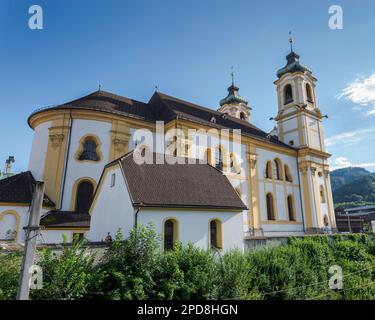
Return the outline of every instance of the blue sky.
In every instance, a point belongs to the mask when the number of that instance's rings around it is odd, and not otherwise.
[[[324,121],[324,128],[333,167],[359,164],[375,172],[375,64],[373,35],[375,31],[375,4],[374,0],[348,1],[312,1],[184,0],[139,0],[135,1],[53,0],[0,0],[0,71],[1,115],[0,166],[10,154],[16,157],[15,171],[27,170],[29,153],[33,134],[26,122],[28,115],[36,108],[65,102],[96,90],[100,82],[105,90],[147,102],[157,85],[162,92],[216,109],[230,82],[230,66],[234,66],[240,93],[249,100],[253,108],[252,122],[266,131],[274,126],[268,119],[277,113],[277,99],[274,84],[277,69],[285,65],[285,55],[289,52],[288,31],[293,30],[295,51],[300,54],[302,63],[310,67],[318,79],[317,87],[318,103],[323,113],[329,115],[329,119]],[[31,31],[28,27],[28,8],[34,4],[40,5],[44,12],[44,29]],[[332,30],[328,29],[329,7],[335,4],[343,7],[344,30]]]

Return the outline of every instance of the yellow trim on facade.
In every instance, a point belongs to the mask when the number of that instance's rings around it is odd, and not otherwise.
[[[296,96],[295,100],[298,104],[299,103],[301,102],[300,98],[299,89],[299,83],[298,78],[296,78],[294,79],[295,85],[295,94],[296,92],[295,98]]]
[[[297,114],[298,133],[299,141],[299,146],[302,146],[306,144],[304,137],[303,131],[303,126],[302,113],[298,113],[300,114]]]
[[[222,226],[222,222],[221,220],[217,218],[213,218],[208,221],[208,248],[211,248],[211,222],[214,221],[216,222],[217,232],[217,248],[219,249],[223,249],[223,237]]]
[[[312,175],[313,193],[316,210],[317,220],[317,225],[316,227],[320,228],[324,227],[322,225],[321,203],[319,194],[318,181],[317,183],[316,172],[316,168],[310,168],[311,171],[312,169]]]
[[[64,168],[65,166],[65,159],[67,151],[67,143],[69,131],[70,130],[69,123],[70,119],[67,113],[56,115],[54,115],[54,120],[52,120],[51,126],[49,129],[49,138],[46,155],[43,180],[45,181],[45,192],[56,205],[57,207],[60,201]]]
[[[273,190],[272,192],[268,191],[265,191],[265,200],[266,214],[267,218],[268,219],[268,213],[269,207],[268,209],[268,203],[267,199],[268,195],[270,195],[272,200],[272,209],[271,207],[272,211],[271,212],[273,216],[273,218],[274,219],[267,220],[266,221],[276,221],[278,220],[277,209],[277,203],[276,198],[274,195],[276,191],[273,185]]]
[[[313,228],[312,210],[310,197],[309,186],[308,176],[307,173],[308,169],[307,165],[303,166],[300,165],[301,174],[303,199],[304,207],[304,211],[306,219],[306,227],[308,228]]]
[[[302,225],[302,222],[298,221],[282,220],[266,220],[261,222],[263,223],[261,224],[281,224],[286,225],[284,224],[291,225]]]
[[[162,247],[164,251],[165,241],[165,224],[168,220],[172,221],[173,225],[173,247],[175,247],[180,238],[179,229],[179,223],[177,218],[175,217],[168,217],[164,219],[162,223]]]
[[[330,170],[326,169],[324,171],[324,180],[326,185],[327,195],[327,199],[326,199],[328,204],[329,212],[331,223],[332,228],[336,228],[335,212],[334,211],[333,199],[331,185],[330,180],[329,171]]]
[[[22,207],[29,207],[30,205],[31,204],[23,203],[16,203],[4,202],[0,202],[0,207],[4,207],[6,206],[13,207],[11,206]]]
[[[80,183],[88,181],[89,182],[94,186],[93,191],[94,193],[97,187],[97,183],[93,178],[89,177],[84,177],[77,179],[74,183],[74,184],[72,188],[71,196],[70,209],[71,211],[75,211],[76,207],[75,209],[77,198],[77,190]]]
[[[44,122],[53,121],[62,117],[67,117],[71,114],[72,118],[74,119],[91,120],[95,121],[112,123],[113,120],[118,120],[122,122],[126,122],[129,127],[136,128],[143,128],[148,129],[154,132],[155,130],[155,123],[151,122],[144,121],[140,119],[132,118],[125,115],[118,114],[112,113],[108,113],[101,111],[95,110],[73,109],[68,110],[66,109],[55,109],[51,110],[48,110],[35,114],[30,117],[29,122],[30,126],[34,129],[39,125]]]
[[[101,143],[100,139],[97,135],[93,134],[89,133],[91,134],[86,134],[80,138],[78,150],[75,152],[74,159],[78,162],[82,163],[87,162],[96,162],[98,163],[102,161],[103,159],[103,155],[101,151],[101,147],[100,147],[102,143]],[[84,150],[84,143],[89,139],[91,139],[95,141],[96,147],[96,152],[98,156],[99,160],[98,161],[88,160],[80,160],[79,158]]]
[[[326,160],[327,159],[331,156],[331,154],[315,149],[309,147],[305,147],[298,150],[298,155],[299,159],[301,157],[312,156]]]
[[[260,200],[259,184],[258,161],[258,157],[255,146],[247,143],[246,147],[247,149],[246,153],[247,155],[246,160],[247,160],[249,188],[250,192],[248,197],[249,201],[250,212],[252,219],[250,219],[251,224],[250,225],[254,230],[261,229],[261,225]]]
[[[18,212],[14,210],[6,210],[0,213],[0,221],[7,215],[13,215],[15,218],[15,228],[14,232],[15,232],[14,238],[11,240],[16,241],[17,241],[20,229],[20,216]]]
[[[111,138],[110,145],[110,150],[109,161],[112,161],[120,157],[125,154],[129,151],[129,145],[131,137],[130,133],[130,129],[129,125],[125,121],[121,121],[116,119],[117,120],[112,120]]]
[[[294,222],[297,220],[297,214],[296,207],[295,198],[294,194],[292,194],[288,193],[286,198],[287,216],[289,218],[289,212],[288,199],[290,196],[292,203],[293,216],[294,220],[290,220],[290,218],[289,221]]]
[[[297,155],[297,151],[293,149],[281,146],[266,142],[262,140],[247,136],[241,135],[241,143],[244,144],[249,144],[254,146],[255,147],[261,148],[265,149],[269,151],[273,151],[281,153],[281,154],[295,156]],[[200,129],[207,129],[205,130],[216,129],[212,127],[207,125],[199,124],[199,125],[193,122],[185,120],[186,119],[179,119],[178,121],[182,124],[188,128],[193,129],[199,130]],[[233,140],[233,136],[230,132],[229,139]],[[221,128],[215,128],[220,131]]]

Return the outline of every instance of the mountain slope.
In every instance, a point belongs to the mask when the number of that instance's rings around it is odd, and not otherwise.
[[[375,176],[374,174],[363,168],[357,167],[348,167],[350,168],[345,168],[332,171],[331,174],[331,180],[332,190],[334,191],[339,188],[360,178],[366,176]]]
[[[344,168],[346,169],[341,169],[331,172],[331,181],[335,206],[346,207],[360,206],[364,205],[375,204],[375,174],[372,173],[362,168]]]

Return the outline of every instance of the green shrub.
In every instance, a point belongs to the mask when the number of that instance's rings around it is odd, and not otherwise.
[[[159,267],[155,275],[155,291],[156,295],[152,298],[161,299],[161,298],[170,299],[196,299],[200,300],[205,299],[210,299],[214,297],[216,288],[215,281],[215,273],[216,265],[213,252],[200,249],[190,244],[183,246],[179,244],[175,249],[164,254],[159,254]]]
[[[260,249],[243,253],[239,251],[229,251],[224,253],[212,250],[202,250],[190,244],[185,246],[178,244],[175,249],[165,253],[161,250],[160,239],[151,225],[146,227],[140,226],[132,230],[129,237],[124,240],[119,232],[102,259],[94,264],[95,256],[84,249],[84,243],[76,243],[70,247],[64,247],[62,252],[55,253],[49,249],[42,250],[37,262],[43,269],[43,289],[31,291],[32,299],[182,299],[314,299],[375,299],[375,243],[374,236],[360,235],[309,236],[301,238],[289,238],[286,245]],[[14,299],[16,295],[21,258],[20,254],[0,254],[0,299]],[[328,282],[332,276],[329,272],[330,267],[335,265],[342,267],[344,289],[336,290],[329,289]]]
[[[254,292],[250,292],[251,270],[251,266],[245,255],[236,250],[234,251],[230,251],[224,254],[222,258],[221,255],[217,261],[216,281],[217,283],[217,298],[222,299],[255,299],[260,297]]]
[[[22,259],[22,255],[19,253],[0,253],[0,300],[11,300],[16,298],[18,283],[19,279],[20,269]]]
[[[148,299],[153,293],[154,284],[153,275],[157,266],[157,253],[159,249],[158,239],[151,224],[148,227],[140,226],[132,230],[129,237],[124,241],[121,232],[118,232],[115,239],[111,244],[103,259],[102,263],[99,266],[99,272],[101,273],[100,284],[101,289],[96,298],[101,297],[107,299]]]
[[[82,299],[88,296],[90,291],[90,287],[96,276],[96,270],[94,266],[95,255],[91,254],[88,250],[83,247],[84,242],[76,242],[70,247],[63,247],[62,252],[55,252],[50,249],[43,249],[40,254],[37,264],[43,269],[43,288],[38,290],[32,290],[30,293],[32,299],[65,300],[73,300]]]

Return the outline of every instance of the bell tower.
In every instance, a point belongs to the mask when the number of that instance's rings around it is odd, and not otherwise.
[[[232,83],[230,87],[228,87],[228,94],[225,98],[220,101],[220,107],[218,111],[233,117],[240,119],[244,121],[250,122],[251,111],[251,107],[248,105],[248,101],[239,94],[239,89],[234,83],[234,78],[233,67],[232,69],[231,75],[232,79]]]
[[[285,66],[278,70],[275,83],[278,97],[278,114],[274,119],[277,123],[279,140],[297,149],[298,155],[298,163],[302,194],[305,228],[307,233],[313,233],[332,232],[336,227],[332,194],[330,182],[328,160],[330,156],[326,151],[322,123],[323,118],[328,116],[323,116],[318,105],[315,90],[317,80],[313,75],[311,70],[300,62],[300,56],[293,49],[293,41],[290,36],[290,52],[286,57],[287,62]]]
[[[298,148],[307,147],[325,152],[324,138],[322,126],[322,115],[317,103],[315,91],[316,83],[317,79],[313,76],[312,71],[307,67],[300,63],[298,54],[293,51],[292,41],[290,38],[291,46],[291,52],[286,56],[287,64],[276,73],[278,78],[275,82],[278,98],[278,114],[276,118],[279,135],[279,139],[286,144]]]

